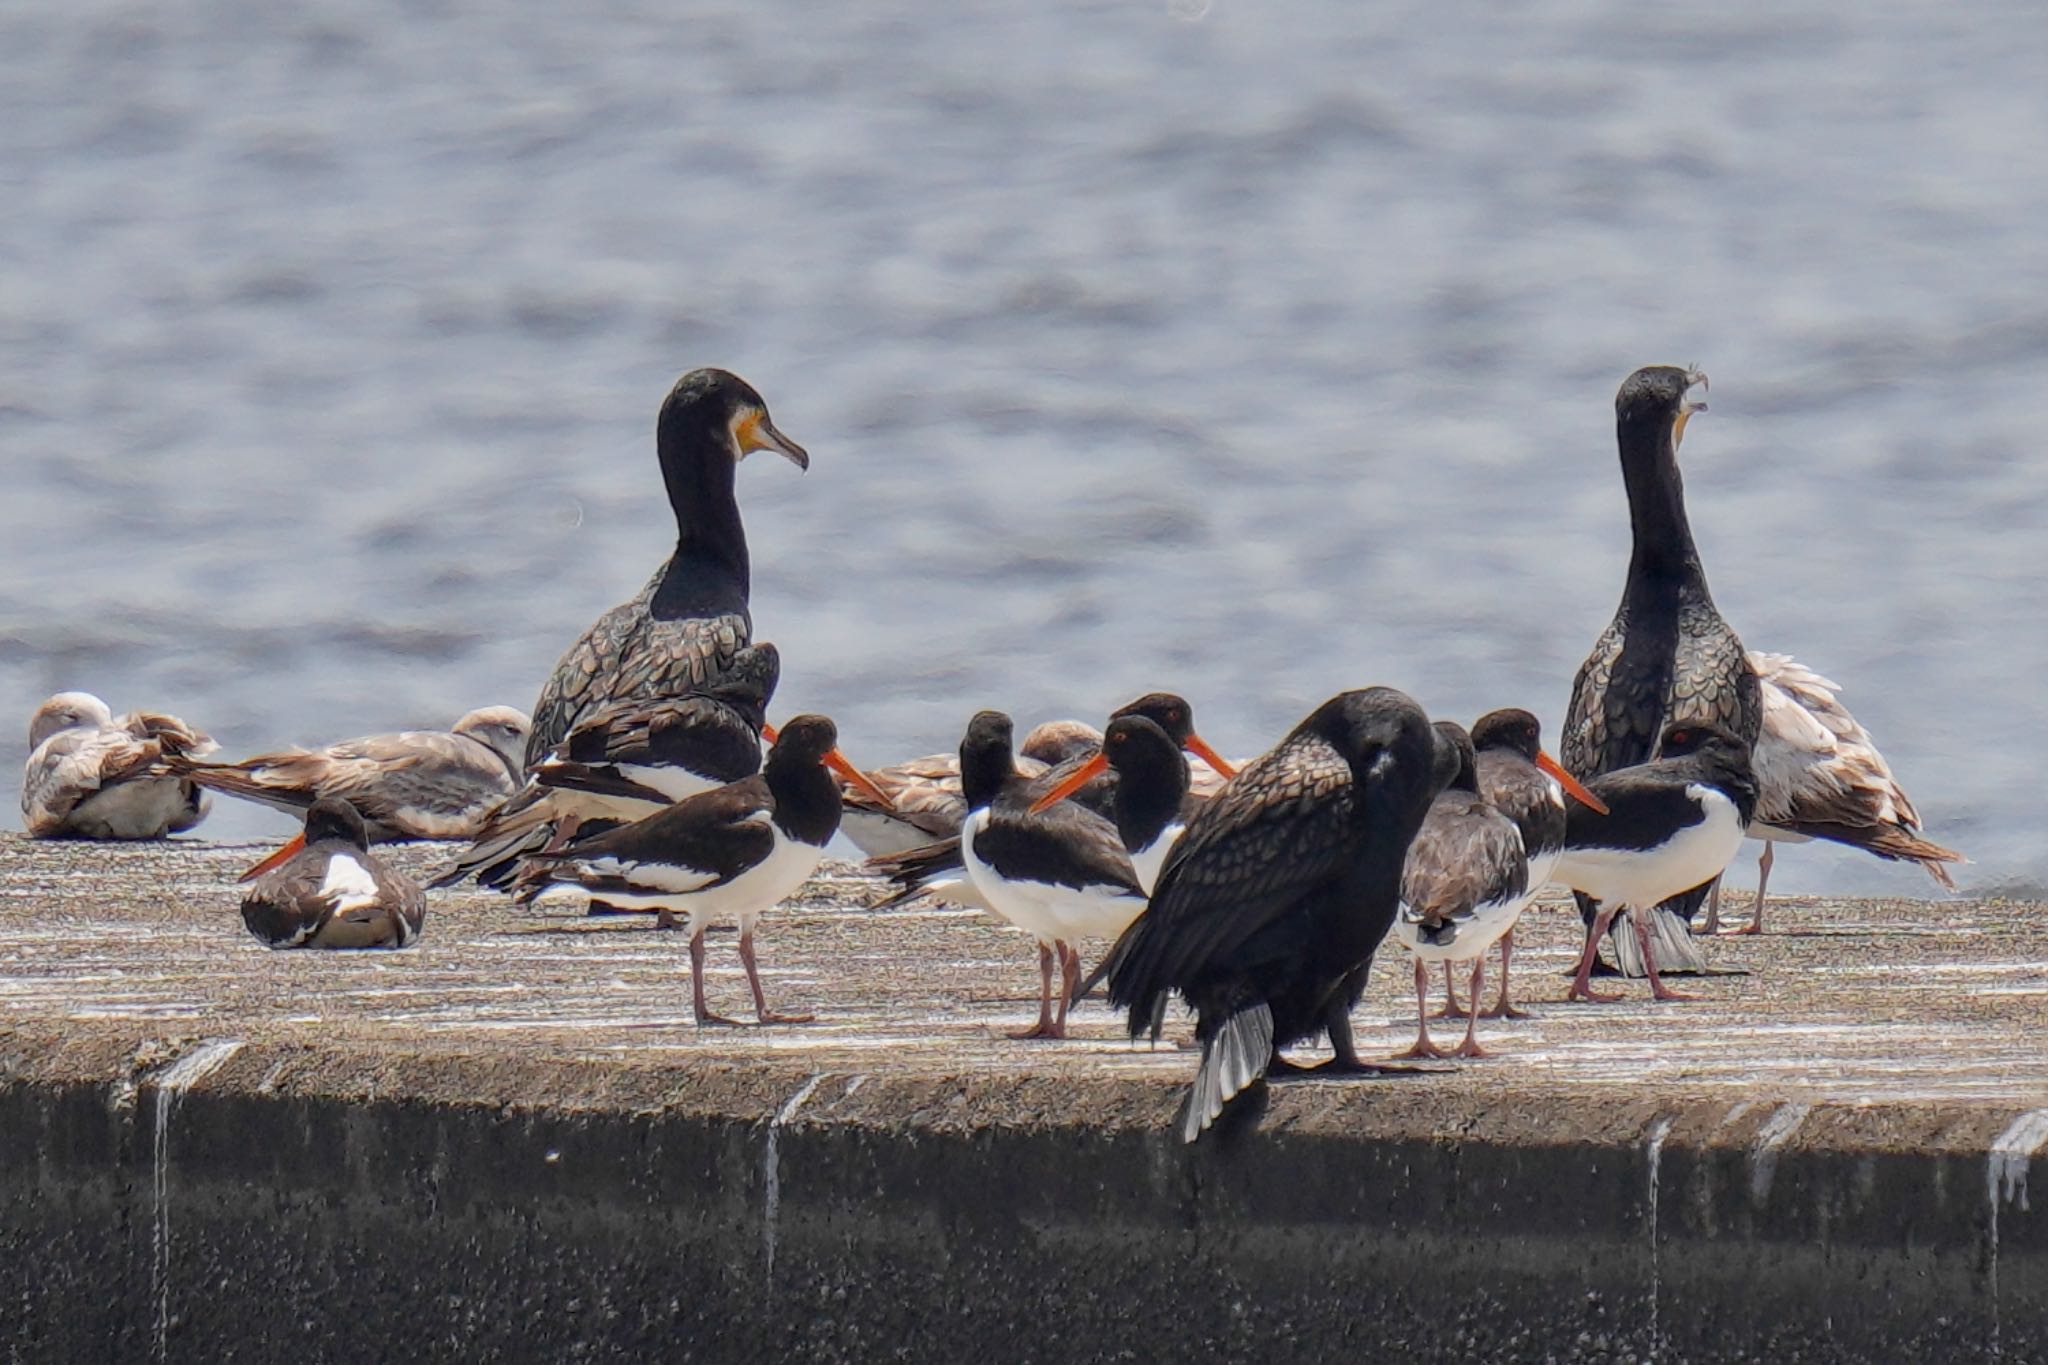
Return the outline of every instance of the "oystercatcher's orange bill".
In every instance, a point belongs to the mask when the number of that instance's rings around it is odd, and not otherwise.
[[[305,847],[305,838],[303,830],[274,852],[247,870],[238,877],[237,882],[248,882],[280,865]]]
[[[825,763],[885,811],[894,809],[893,802],[883,790],[841,753],[836,747],[825,755]]]
[[[1030,813],[1039,813],[1064,799],[1108,768],[1108,761],[1105,753],[1099,751],[1030,806]]]
[[[1603,815],[1610,813],[1607,805],[1592,793],[1566,771],[1561,765],[1546,752],[1539,750],[1536,757],[1537,767],[1557,780],[1567,793],[1583,804]]]
[[[764,720],[761,730],[761,738],[771,745],[778,743],[778,732],[774,726]]]
[[[1223,758],[1197,734],[1190,733],[1185,746],[1191,752],[1201,758],[1221,776],[1227,779],[1233,778],[1237,771],[1235,766]]]

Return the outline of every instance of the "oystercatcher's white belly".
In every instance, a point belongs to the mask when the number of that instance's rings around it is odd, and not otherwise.
[[[1166,826],[1150,845],[1129,854],[1139,883],[1149,895],[1154,890],[1165,861],[1185,829],[1185,823],[1174,821]]]
[[[595,898],[620,907],[657,910],[665,908],[687,918],[689,932],[710,924],[736,923],[744,929],[796,891],[815,870],[823,855],[822,847],[795,840],[770,822],[775,842],[768,856],[730,881],[713,886],[714,875],[684,866],[643,862],[623,864],[608,858],[586,859],[579,864],[598,874],[623,874],[633,885],[624,889],[603,888],[589,892]]]
[[[1691,783],[1685,791],[1704,810],[1704,820],[1676,831],[1662,844],[1641,850],[1589,847],[1567,849],[1559,861],[1556,875],[1567,884],[1615,907],[1648,907],[1719,876],[1736,855],[1745,833],[1734,802],[1718,789]]]
[[[1069,941],[1083,937],[1113,937],[1121,933],[1145,906],[1145,899],[1118,888],[1095,886],[1084,889],[1004,876],[975,853],[975,838],[988,825],[987,809],[972,812],[963,826],[961,838],[962,859],[970,882],[997,915],[1046,942]]]

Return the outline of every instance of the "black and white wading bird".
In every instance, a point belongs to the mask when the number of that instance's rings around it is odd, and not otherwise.
[[[364,818],[349,801],[322,797],[307,809],[303,833],[292,844],[293,851],[273,866],[245,874],[243,880],[252,882],[240,908],[248,932],[270,948],[403,948],[416,941],[424,925],[425,905],[421,887],[371,853]]]
[[[189,780],[164,774],[159,764],[169,755],[207,755],[219,747],[208,737],[175,717],[153,712],[132,712],[116,720],[104,700],[85,692],[64,692],[44,700],[32,715],[29,730],[30,754],[25,764],[21,797],[24,828],[31,837],[118,840],[156,839],[194,827],[209,808],[203,793]]]
[[[1037,814],[1073,796],[1106,771],[1115,774],[1110,788],[1111,818],[1141,886],[1149,896],[1168,855],[1192,817],[1207,800],[1191,791],[1188,759],[1182,744],[1146,714],[1130,713],[1112,718],[1099,752],[1075,768],[1036,799],[1030,810]]]
[[[1017,759],[1014,770],[1030,784],[1020,789],[1042,808],[1053,803],[1044,795],[1058,788],[1058,800],[1071,800],[1106,819],[1115,820],[1114,794],[1118,780],[1102,755],[1102,735],[1079,722],[1067,721],[1038,726],[1026,740],[1026,752],[1037,742],[1039,753],[1049,755],[1063,747],[1068,755],[1046,768]],[[873,858],[869,867],[896,882],[900,890],[881,904],[889,907],[925,894],[944,902],[991,910],[990,904],[963,871],[957,835]],[[1110,716],[1111,723],[1126,716],[1142,716],[1153,722],[1201,766],[1183,763],[1198,799],[1204,799],[1237,771],[1195,732],[1190,703],[1176,694],[1155,691],[1117,708]],[[1143,880],[1148,887],[1158,868],[1155,860]],[[1162,860],[1167,846],[1156,844],[1151,856]]]
[[[1677,453],[1691,415],[1704,409],[1705,375],[1695,370],[1653,365],[1636,371],[1622,384],[1616,399],[1618,445],[1631,518],[1632,548],[1622,599],[1613,619],[1576,675],[1560,744],[1563,766],[1582,782],[1657,757],[1659,737],[1676,724],[1718,726],[1754,746],[1762,724],[1762,691],[1739,639],[1715,607],[1687,517]],[[1649,942],[1661,968],[1704,971],[1706,963],[1690,940],[1689,919],[1709,891],[1704,885],[1674,888],[1669,905],[1632,907],[1649,920],[1650,937],[1613,934],[1618,963],[1627,975],[1646,974],[1633,945]],[[1594,902],[1582,896],[1579,907],[1588,924],[1597,918]]]
[[[1398,690],[1380,687],[1339,694],[1320,706],[1272,750],[1246,767],[1195,816],[1167,859],[1148,907],[1125,932],[1093,979],[1107,979],[1111,1004],[1127,1009],[1130,1036],[1157,1031],[1169,993],[1178,992],[1195,1013],[1202,1054],[1182,1128],[1183,1140],[1194,1141],[1230,1099],[1271,1071],[1298,1070],[1278,1057],[1279,1049],[1329,1031],[1336,1056],[1319,1071],[1376,1071],[1357,1059],[1348,1024],[1351,994],[1396,915],[1404,857],[1433,797],[1456,771],[1458,752],[1433,731],[1423,710]]]
[[[1476,756],[1471,735],[1453,722],[1439,721],[1435,730],[1459,751],[1458,768],[1449,785],[1436,794],[1406,856],[1393,934],[1412,955],[1418,1022],[1417,1041],[1399,1057],[1415,1059],[1476,1058],[1488,1055],[1475,1039],[1486,951],[1511,929],[1530,892],[1529,866],[1520,831],[1514,821],[1491,805],[1479,791]],[[1429,1038],[1427,1000],[1431,966],[1440,962],[1448,974],[1455,963],[1470,972],[1470,1009],[1463,1042],[1448,1054]]]
[[[645,818],[527,859],[514,894],[528,901],[554,888],[579,889],[612,905],[657,911],[663,928],[682,915],[690,943],[693,1015],[700,1025],[734,1023],[709,1011],[703,989],[704,932],[713,923],[737,923],[740,951],[759,1023],[806,1022],[812,1016],[773,1012],[766,1003],[755,956],[754,929],[759,917],[798,889],[814,870],[840,822],[841,802],[836,777],[858,772],[837,750],[837,729],[827,717],[803,714],[782,727],[760,773],[674,803]]]
[[[166,755],[163,768],[208,789],[300,817],[320,800],[343,800],[358,810],[370,842],[469,838],[478,831],[485,817],[517,789],[529,721],[526,714],[506,705],[470,710],[446,730],[413,730],[358,737],[311,749],[297,748],[261,754],[236,762],[200,761],[185,755]],[[295,840],[282,851],[286,857],[300,846]]]
[[[735,493],[736,466],[751,452],[770,449],[807,470],[809,455],[776,428],[760,395],[744,381],[724,370],[705,368],[685,373],[663,403],[657,423],[657,453],[677,529],[676,549],[635,598],[603,614],[561,658],[536,702],[525,761],[529,770],[561,743],[584,717],[612,703],[678,697],[721,676],[751,639],[750,558]]]
[[[1762,933],[1766,888],[1777,842],[1803,843],[1817,838],[1845,844],[1887,859],[1917,864],[1946,891],[1956,887],[1944,864],[1963,861],[1962,855],[1922,837],[1920,816],[1865,729],[1838,699],[1839,686],[1784,654],[1753,652],[1748,657],[1761,679],[1764,710],[1763,728],[1752,755],[1759,791],[1757,810],[1748,837],[1763,841],[1757,894],[1749,922],[1735,934]],[[1706,932],[1718,931],[1720,883],[1711,897]]]
[[[1511,1002],[1510,973],[1515,921],[1551,880],[1564,845],[1567,797],[1601,811],[1605,807],[1541,747],[1541,723],[1535,715],[1520,708],[1502,708],[1479,718],[1472,730],[1479,793],[1496,809],[1515,823],[1522,839],[1528,870],[1526,896],[1509,912],[1509,927],[1501,936],[1500,991],[1495,1005],[1483,1011],[1481,1018],[1526,1018]],[[1461,1015],[1446,972],[1447,1018]]]
[[[676,801],[749,776],[760,770],[767,708],[779,679],[779,655],[774,645],[764,642],[738,650],[730,667],[717,678],[673,698],[616,702],[589,713],[534,768],[519,791],[487,816],[471,847],[456,858],[430,884],[444,887],[474,875],[481,885],[501,889],[510,885],[522,859],[577,836],[644,818]]]
[[[1038,945],[1041,983],[1037,1021],[1011,1038],[1064,1038],[1067,1010],[1080,978],[1078,940],[1116,937],[1145,906],[1145,895],[1112,823],[1096,813],[1070,801],[1033,813],[1034,784],[1015,771],[1012,720],[1002,712],[982,711],[971,719],[960,749],[960,771],[970,810],[960,829],[959,854],[967,879],[995,914],[1033,936]],[[1056,1008],[1051,987],[1055,958],[1060,966],[1061,987]]]
[[[1602,775],[1586,783],[1589,790],[1606,808],[1606,813],[1576,803],[1568,810],[1565,848],[1556,871],[1561,880],[1594,898],[1601,906],[1588,932],[1568,998],[1610,1003],[1620,995],[1592,992],[1588,983],[1599,941],[1618,912],[1649,909],[1679,892],[1712,881],[1734,857],[1756,808],[1757,790],[1748,743],[1719,726],[1681,722],[1664,731],[1657,759]],[[1663,986],[1646,919],[1638,918],[1634,925],[1653,996],[1660,1001],[1688,998]]]

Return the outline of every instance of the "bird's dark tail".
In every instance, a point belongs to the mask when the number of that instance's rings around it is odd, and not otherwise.
[[[1269,1006],[1262,1000],[1233,1012],[1204,1042],[1203,1053],[1190,1094],[1182,1130],[1183,1141],[1191,1144],[1216,1120],[1227,1102],[1264,1074],[1273,1054],[1274,1022]]]

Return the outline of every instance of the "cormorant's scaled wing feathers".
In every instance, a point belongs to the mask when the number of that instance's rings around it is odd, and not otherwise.
[[[607,702],[677,695],[713,680],[730,668],[736,655],[749,641],[752,623],[744,613],[670,620],[656,619],[648,609],[662,576],[659,572],[638,597],[603,614],[561,658],[536,703],[526,753],[528,769],[564,739],[583,716]]]
[[[1663,710],[1662,680],[1653,680],[1638,670],[1619,669],[1625,642],[1625,620],[1618,616],[1599,639],[1576,675],[1559,743],[1562,766],[1580,780],[1649,760],[1657,740],[1653,721]]]
[[[1167,991],[1180,987],[1288,910],[1302,894],[1338,871],[1349,855],[1354,794],[1350,767],[1335,749],[1314,735],[1299,735],[1243,770],[1189,825],[1162,870],[1148,908],[1119,941],[1104,969],[1114,1004],[1147,1006]]]

